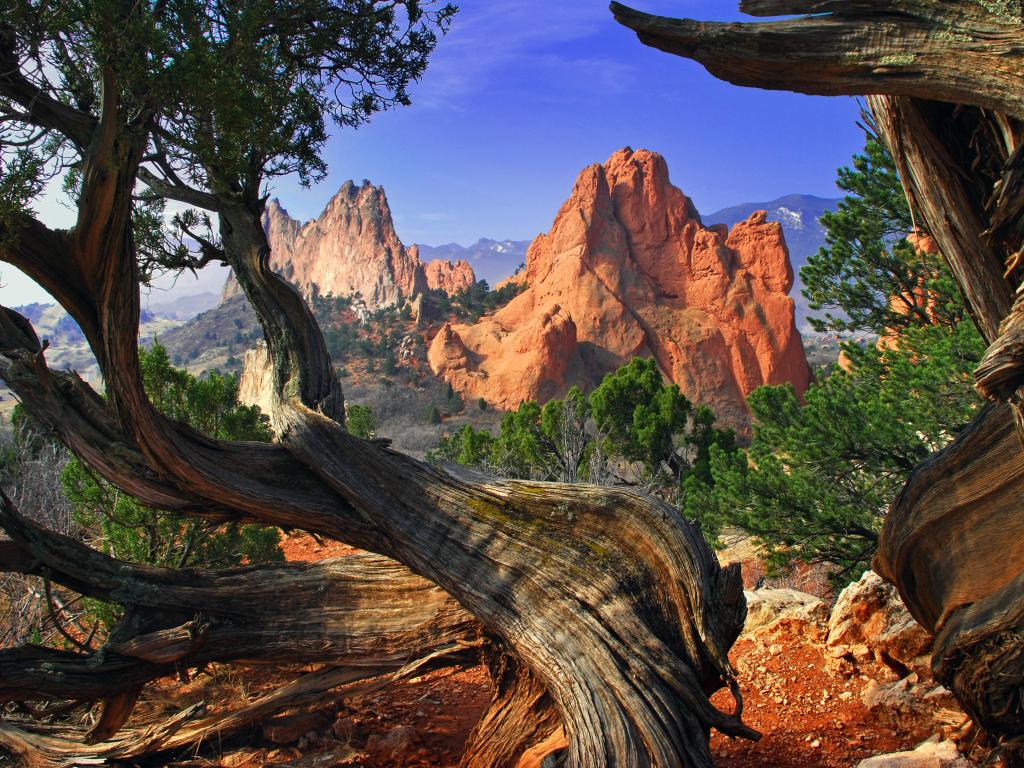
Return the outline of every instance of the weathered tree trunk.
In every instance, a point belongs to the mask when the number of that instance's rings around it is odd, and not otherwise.
[[[1021,493],[1024,488],[1024,294],[1024,46],[1024,2],[1010,2],[745,0],[740,7],[753,15],[815,14],[798,19],[748,24],[715,24],[650,16],[613,3],[612,12],[646,44],[702,62],[714,75],[738,84],[822,94],[867,94],[880,134],[892,150],[917,223],[935,238],[964,296],[971,315],[990,347],[975,374],[980,394],[1012,405],[984,409],[954,443],[917,468],[887,517],[874,568],[895,585],[916,619],[936,635],[932,667],[976,721],[999,741],[1009,765],[1024,765],[1024,713],[1019,692],[1024,681],[1024,562]]]
[[[900,588],[915,619],[936,636],[932,660],[933,674],[955,695],[975,722],[1002,742],[1008,765],[1020,765],[1024,723],[1020,694],[1024,679],[1024,529],[1020,498],[1024,480],[1024,454],[1009,406],[987,406],[953,443],[916,468],[887,517],[874,567],[883,577]]]
[[[515,658],[532,696],[543,688],[551,709],[517,708],[535,721],[519,724],[515,750],[493,742],[511,732],[506,727],[478,731],[469,762],[500,748],[509,762],[550,735],[549,724],[556,716],[565,734],[563,765],[582,768],[710,766],[709,731],[712,726],[730,735],[756,737],[736,713],[724,714],[710,705],[709,692],[728,684],[740,700],[727,654],[746,612],[738,566],[722,569],[698,531],[669,506],[627,490],[457,477],[351,435],[343,427],[341,392],[314,318],[293,288],[269,270],[258,178],[245,190],[216,195],[183,191],[141,174],[156,192],[217,212],[226,258],[260,317],[275,370],[275,400],[271,416],[278,444],[233,443],[209,439],[160,415],[145,396],[137,353],[138,281],[129,215],[142,131],[128,131],[112,96],[84,161],[82,199],[103,202],[68,236],[41,230],[51,247],[42,253],[17,235],[39,228],[32,220],[1,234],[0,256],[24,269],[55,297],[68,297],[67,309],[82,326],[100,362],[108,391],[105,404],[81,381],[49,371],[29,323],[8,310],[0,316],[0,352],[7,360],[2,374],[31,412],[107,480],[156,507],[221,519],[242,519],[315,531],[394,559],[410,585],[417,575],[442,588]],[[133,634],[139,647],[158,645],[195,655],[212,651],[213,626],[205,630],[204,645],[191,648],[199,624],[183,628],[195,616],[170,614],[159,629],[168,635]],[[211,583],[210,601],[216,601],[236,572]],[[373,607],[359,601],[361,627],[374,622]],[[264,571],[267,580],[294,578],[295,571]],[[426,628],[412,616],[407,631],[422,634]],[[257,636],[269,619],[262,615],[250,628]],[[177,604],[162,583],[158,600]],[[293,660],[306,653],[293,636]],[[345,583],[324,579],[317,590]],[[54,561],[54,572],[74,572]]]

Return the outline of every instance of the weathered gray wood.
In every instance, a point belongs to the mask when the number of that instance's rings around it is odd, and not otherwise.
[[[312,563],[273,564],[214,571],[149,567],[115,560],[72,539],[49,532],[19,514],[0,493],[0,525],[12,538],[2,551],[17,550],[0,560],[0,570],[38,575],[45,572],[50,579],[91,597],[120,604],[127,614],[100,653],[94,656],[33,646],[0,651],[0,702],[38,699],[105,700],[157,678],[212,662],[326,662],[381,669],[381,673],[403,666],[409,658],[427,655],[435,648],[462,644],[466,649],[475,645],[480,627],[448,594],[389,559],[364,553]]]
[[[82,383],[50,373],[26,322],[7,311],[0,319],[0,352],[6,359],[4,375],[32,413],[105,478],[155,506],[222,519],[252,520],[319,532],[391,558],[441,587],[500,641],[550,697],[568,741],[564,762],[573,768],[711,766],[708,729],[756,738],[736,714],[720,712],[710,704],[709,693],[725,684],[738,693],[727,653],[742,624],[745,610],[738,568],[722,569],[698,531],[667,505],[626,490],[531,483],[464,481],[347,433],[342,423],[342,394],[313,316],[293,288],[268,269],[260,173],[223,179],[215,162],[204,168],[223,243],[223,254],[260,318],[274,367],[275,401],[271,416],[279,444],[262,445],[212,440],[166,418],[147,400],[137,353],[139,285],[131,222],[136,181],[153,182],[139,167],[149,143],[145,110],[125,110],[116,83],[105,83],[98,133],[83,152],[79,219],[70,233],[52,233],[25,213],[18,232],[37,232],[48,245],[44,250],[19,237],[0,238],[0,259],[22,267],[63,304],[82,327],[100,365],[107,390],[103,403]],[[191,659],[209,645],[216,629],[190,615],[153,627],[158,633],[127,647],[159,662],[183,652]],[[180,192],[173,184],[152,187],[170,199]],[[361,603],[367,622],[374,621],[374,604]],[[222,581],[207,597],[214,599],[225,588]],[[291,637],[292,658],[303,650]],[[193,649],[193,632],[204,640]],[[424,633],[414,621],[408,631]]]
[[[761,15],[807,12],[815,14],[798,19],[755,23],[717,23],[663,17],[640,12],[614,1],[611,10],[618,22],[635,31],[643,44],[697,61],[717,77],[736,84],[822,95],[882,94],[908,96],[980,106],[1024,119],[1024,52],[1021,48],[1022,10],[1019,3],[945,2],[938,0],[832,0],[828,2],[748,2],[743,5]]]
[[[1024,734],[1024,717],[1019,707],[1019,691],[1024,677],[1024,521],[1021,511],[1021,489],[1024,485],[1024,453],[1009,405],[987,406],[951,445],[931,457],[915,470],[886,518],[873,568],[896,586],[912,615],[936,637],[932,665],[937,678],[952,691],[978,724],[1004,743],[1012,766],[1020,763],[1019,743]]]
[[[974,131],[967,127],[956,132],[956,109],[953,105],[937,104],[914,99],[877,96],[868,100],[880,133],[892,151],[914,212],[927,232],[934,238],[964,295],[968,309],[985,339],[991,343],[1000,336],[1000,325],[1012,308],[1013,287],[1004,275],[1007,250],[1005,243],[993,242],[987,235],[990,224],[984,201],[970,182],[977,181],[980,173],[970,168],[971,159],[958,156],[956,143]],[[959,119],[976,123],[987,119],[980,110],[972,110],[970,115],[961,115]],[[989,179],[986,186],[989,194],[998,179]],[[937,132],[937,124],[945,129]]]

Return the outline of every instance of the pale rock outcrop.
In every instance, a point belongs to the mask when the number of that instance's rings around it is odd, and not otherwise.
[[[705,228],[690,200],[669,181],[665,160],[654,152],[626,149],[617,152],[603,165],[592,165],[580,174],[571,195],[557,215],[550,231],[537,237],[528,249],[524,291],[499,311],[473,325],[455,324],[436,336],[429,351],[432,369],[467,396],[481,397],[499,408],[515,408],[522,399],[544,400],[564,393],[573,383],[590,390],[606,374],[639,355],[655,358],[666,378],[676,383],[691,400],[711,406],[724,423],[745,431],[750,423],[744,397],[758,385],[790,382],[801,395],[811,379],[788,292],[794,279],[780,225],[758,213],[726,232],[724,227]],[[524,343],[526,330],[538,335],[534,344]]]
[[[440,290],[452,295],[471,286],[476,282],[474,271],[468,261],[460,260],[453,262],[441,260],[435,260],[425,264],[424,268],[427,286],[433,290]],[[419,253],[416,245],[410,247],[411,252]]]
[[[823,600],[813,595],[793,589],[783,588],[764,588],[756,590],[748,590],[744,591],[747,607],[747,614],[742,634],[749,635],[773,624],[781,619],[791,619],[817,623],[822,620],[827,613],[827,607]]]
[[[921,744],[913,750],[897,753],[874,756],[861,761],[857,764],[856,768],[967,768],[970,764],[959,752],[955,744],[951,741],[938,741],[930,740]]]
[[[893,586],[884,582],[874,571],[866,571],[858,581],[849,585],[840,593],[830,617],[826,642],[833,657],[877,664],[883,668],[888,668],[901,677],[911,670],[927,674],[930,664],[931,637],[910,615]]]
[[[433,371],[447,371],[445,378],[460,392],[475,393],[485,390],[499,390],[504,394],[506,406],[531,399],[544,401],[553,398],[568,388],[570,380],[583,366],[579,351],[576,326],[571,316],[556,303],[540,315],[527,317],[517,327],[496,329],[486,324],[454,326],[447,322],[435,337],[428,351],[428,361]],[[504,364],[493,368],[483,368],[479,361],[501,356]]]
[[[307,297],[316,294],[342,296],[360,295],[370,311],[395,303],[402,297],[411,298],[428,288],[428,276],[415,247],[405,248],[395,230],[389,205],[384,190],[365,181],[359,186],[348,180],[328,203],[318,218],[303,224],[292,218],[275,198],[267,206],[263,221],[271,249],[270,267],[290,281]],[[459,285],[472,275],[472,269],[446,262],[432,262],[434,275],[454,285]],[[222,294],[223,301],[240,292],[240,287],[232,274],[225,284]]]
[[[248,349],[245,354],[243,369],[239,382],[238,399],[240,403],[258,406],[263,413],[270,417],[274,389],[273,370],[268,352],[264,342],[259,342],[256,347]]]

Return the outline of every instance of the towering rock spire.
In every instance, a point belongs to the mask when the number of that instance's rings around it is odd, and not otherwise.
[[[529,248],[525,273],[526,289],[503,309],[477,323],[448,325],[433,340],[428,356],[434,371],[466,395],[483,398],[499,408],[515,408],[521,400],[557,397],[574,383],[590,389],[606,374],[636,356],[654,357],[666,378],[678,384],[691,400],[711,406],[725,423],[745,431],[750,425],[744,397],[758,385],[791,382],[801,395],[811,378],[788,294],[794,279],[781,227],[758,212],[729,231],[724,227],[705,228],[690,200],[669,181],[666,163],[658,153],[626,149],[614,153],[605,164],[584,168],[547,234],[540,235]]]

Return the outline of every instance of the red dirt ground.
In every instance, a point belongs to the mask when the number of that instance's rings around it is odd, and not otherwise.
[[[722,768],[848,768],[867,756],[911,748],[930,734],[931,724],[925,724],[915,733],[898,733],[872,721],[860,698],[867,677],[845,677],[828,664],[819,645],[787,634],[783,642],[740,640],[730,656],[739,673],[744,700],[744,721],[764,735],[759,743],[730,739],[715,733],[710,741],[716,764]],[[315,738],[290,746],[255,746],[225,755],[210,764],[236,768],[277,765],[310,768],[356,767],[363,768],[456,768],[464,743],[489,699],[489,685],[482,667],[453,673],[442,670],[399,683],[371,695],[346,701],[334,714],[336,724],[322,727]],[[351,548],[327,541],[319,543],[305,533],[289,536],[282,546],[289,560],[307,561],[353,553]],[[409,726],[416,732],[408,749],[384,762],[374,761],[363,751],[370,736],[385,734],[398,726]],[[263,671],[239,672],[240,680],[251,674],[250,695],[275,684]],[[712,699],[721,709],[732,709],[732,700],[724,690]]]

